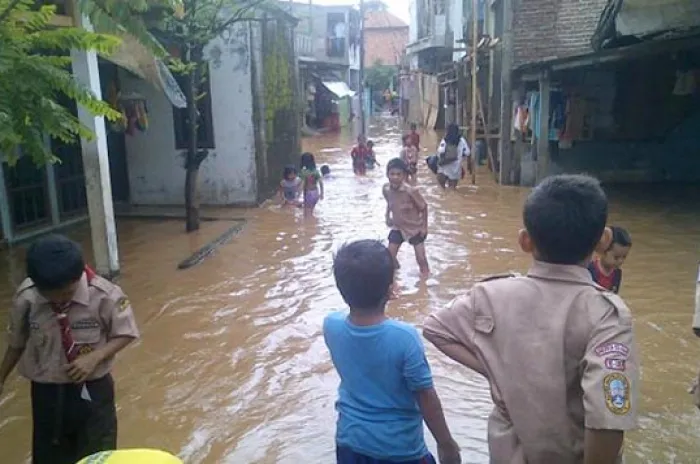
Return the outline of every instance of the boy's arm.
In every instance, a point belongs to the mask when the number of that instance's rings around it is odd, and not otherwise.
[[[322,176],[319,176],[318,181],[317,181],[319,186],[320,194],[320,198],[323,199],[324,197],[324,185]]]
[[[583,373],[581,382],[585,415],[585,433],[584,460],[585,464],[614,464],[617,460],[622,448],[624,432],[636,428],[637,424],[638,388],[639,377],[638,356],[632,324],[632,316],[622,299],[615,295],[601,293],[599,297],[590,304],[589,313],[595,318],[581,365]]]
[[[438,453],[441,464],[448,463],[461,464],[460,453],[459,455],[460,448],[452,436],[446,421],[440,400],[434,387],[421,390],[416,393],[417,401],[425,422],[438,445]]]
[[[98,364],[113,357],[125,348],[140,336],[130,301],[119,287],[115,286],[109,297],[105,299],[100,307],[100,316],[106,329],[107,342],[102,346],[87,354],[79,357],[67,366],[67,373],[74,382],[80,383],[86,380],[94,371]]]
[[[411,196],[417,209],[420,211],[423,224],[423,233],[427,235],[428,227],[428,207],[427,203],[417,187],[413,187],[411,190]]]
[[[470,290],[466,295],[458,297],[447,307],[430,315],[424,323],[423,334],[436,348],[455,361],[481,374],[486,376],[486,370],[477,357],[473,339],[475,332],[473,326],[474,321],[472,292]]]
[[[383,187],[382,192],[385,199],[387,201],[385,213],[385,222],[387,226],[391,227],[391,211],[388,199],[387,191],[389,187],[386,183]]]
[[[435,439],[441,452],[453,455],[452,459],[447,461],[459,463],[459,449],[451,435],[445,419],[441,404],[434,387],[431,371],[425,353],[424,347],[419,334],[413,330],[412,337],[407,343],[404,359],[403,374],[409,389],[413,391],[424,419]]]
[[[29,302],[19,296],[14,297],[9,314],[9,320],[7,332],[8,345],[0,365],[0,394],[2,394],[4,384],[10,374],[14,369],[21,358],[25,348],[28,337],[29,329],[28,324],[29,308]]]

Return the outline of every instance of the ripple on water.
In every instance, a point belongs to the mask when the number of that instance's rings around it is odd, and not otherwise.
[[[384,222],[383,169],[376,169],[363,178],[354,177],[348,157],[352,134],[330,134],[306,140],[306,149],[316,153],[318,164],[330,164],[333,176],[325,182],[327,194],[313,218],[305,218],[298,210],[269,207],[245,212],[249,223],[238,237],[201,265],[186,272],[169,272],[156,264],[164,258],[155,250],[153,237],[139,236],[121,246],[126,270],[121,282],[135,306],[144,339],[121,355],[117,369],[121,445],[127,447],[157,447],[179,452],[188,464],[252,463],[281,464],[332,462],[337,380],[320,330],[326,313],[345,307],[331,276],[333,252],[344,243],[360,238],[387,239]],[[636,242],[626,265],[622,293],[634,313],[643,366],[641,429],[631,434],[627,447],[628,463],[691,463],[700,455],[700,421],[685,389],[697,366],[696,342],[688,328],[693,296],[692,284],[697,272],[695,251],[700,230],[697,188],[673,197],[668,186],[661,190],[611,190],[611,222],[628,227]],[[430,232],[426,244],[434,276],[426,282],[420,279],[411,248],[405,245],[399,256],[402,266],[397,275],[401,298],[388,304],[388,315],[419,326],[427,315],[443,306],[479,278],[494,273],[526,270],[529,262],[517,244],[517,232],[521,225],[521,206],[528,189],[495,187],[486,172],[478,172],[478,188],[463,184],[455,193],[437,188],[423,163],[419,165],[419,185],[429,205]],[[465,463],[487,463],[486,427],[492,401],[485,380],[453,363],[427,344],[427,354],[451,429],[462,447]],[[5,463],[25,462],[29,443],[30,420],[27,394],[14,383],[0,401],[0,445]],[[401,130],[392,119],[378,119],[369,129],[381,164],[398,155]],[[427,132],[421,135],[426,155],[438,144],[435,134]]]

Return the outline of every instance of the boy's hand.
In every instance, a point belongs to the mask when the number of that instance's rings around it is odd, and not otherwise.
[[[83,383],[95,370],[101,359],[98,353],[94,351],[79,357],[67,366],[67,375],[76,383]]]
[[[453,439],[451,441],[445,444],[438,444],[438,458],[440,464],[461,464],[460,448],[457,443]]]

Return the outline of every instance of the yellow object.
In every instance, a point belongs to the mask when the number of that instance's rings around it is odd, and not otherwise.
[[[80,460],[77,464],[184,464],[183,461],[167,452],[151,449],[124,449],[126,450],[105,451],[91,455]]]

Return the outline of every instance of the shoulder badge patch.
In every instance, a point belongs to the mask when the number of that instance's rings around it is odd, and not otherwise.
[[[631,407],[630,398],[630,386],[629,381],[626,376],[620,373],[612,373],[605,376],[603,382],[603,386],[606,406],[609,411],[616,415],[624,415],[628,413]]]
[[[612,342],[604,343],[599,345],[595,348],[595,352],[597,356],[604,357],[610,355],[617,355],[626,359],[628,356],[630,351],[628,346],[624,344],[620,343]]]
[[[130,307],[130,302],[128,298],[124,297],[120,298],[117,303],[118,310],[119,312],[123,312],[124,311]]]

